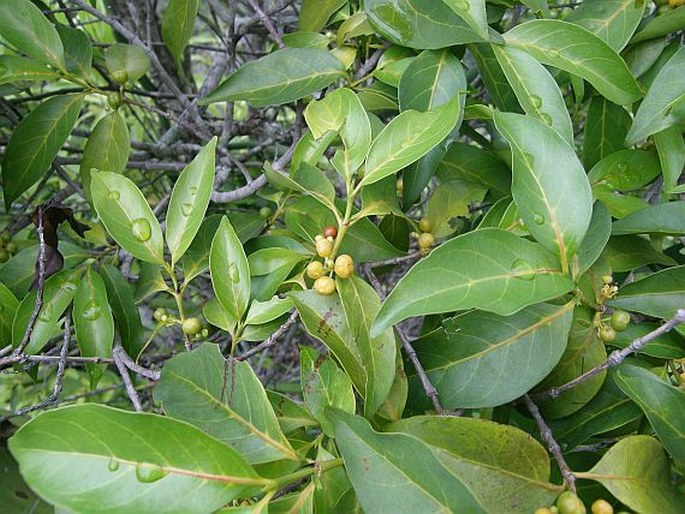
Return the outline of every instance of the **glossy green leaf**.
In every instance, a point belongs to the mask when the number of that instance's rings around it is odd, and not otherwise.
[[[531,306],[511,316],[505,317],[480,311],[471,311],[443,321],[443,327],[413,342],[413,346],[433,385],[437,388],[442,405],[447,409],[492,407],[506,403],[523,395],[549,374],[563,355],[572,320],[573,304],[569,303],[561,307],[544,304]],[[410,387],[421,388],[418,378],[413,372],[409,375]],[[427,401],[422,401],[418,408],[429,408]],[[518,371],[514,376],[507,371],[513,368]]]
[[[460,512],[479,513],[487,511],[478,501],[463,480],[454,475],[440,459],[440,452],[413,436],[397,433],[376,433],[363,418],[337,410],[329,410],[328,415],[334,424],[336,444],[345,462],[345,467],[364,511],[375,513]]]
[[[616,51],[621,51],[626,45],[632,36],[641,20],[647,3],[633,0],[585,0],[579,8],[572,10],[566,20],[586,28],[598,36]]]
[[[364,175],[358,187],[378,181],[419,159],[444,139],[456,125],[459,118],[459,97],[457,96],[447,103],[431,111],[424,112],[406,111],[394,118],[380,133],[372,143],[365,165]]]
[[[256,325],[266,323],[275,319],[290,311],[294,307],[291,298],[281,298],[275,296],[269,300],[264,302],[253,300],[247,315],[245,323],[249,325]]]
[[[583,162],[588,170],[602,159],[622,149],[624,140],[632,122],[630,114],[623,108],[600,96],[594,96],[590,102],[585,123],[583,141]]]
[[[225,101],[244,100],[256,107],[282,104],[302,98],[327,86],[343,76],[344,71],[342,63],[328,51],[311,48],[284,48],[242,66],[204,99],[203,103],[209,103]]]
[[[215,299],[212,299],[204,303],[203,310],[203,314],[205,318],[210,324],[222,329],[232,334],[234,334],[237,328],[239,320],[234,317],[223,307],[219,301]]]
[[[471,29],[465,20],[453,10],[444,2],[427,2],[419,0],[367,0],[364,4],[366,14],[370,22],[381,34],[394,43],[406,47],[420,49],[436,49],[471,42],[486,41],[488,37],[483,37]]]
[[[639,236],[631,235],[624,236],[615,236],[611,237],[607,246],[607,255],[610,261],[612,270],[619,272],[628,271],[649,264],[654,264],[674,265],[677,263],[673,259],[658,251],[650,244],[649,240]]]
[[[299,16],[299,29],[305,31],[312,31],[316,32],[325,27],[330,17],[346,3],[346,0],[303,0]]]
[[[18,300],[9,288],[0,281],[0,341],[4,342],[8,342],[12,340],[12,326],[19,303]]]
[[[515,27],[504,34],[506,43],[529,53],[543,64],[554,66],[581,77],[593,85],[598,92],[614,103],[621,105],[631,104],[641,98],[642,94],[639,86],[631,74],[627,66],[617,53],[601,39],[584,28],[561,20],[548,19],[528,21]]]
[[[466,22],[471,29],[484,39],[489,39],[485,0],[441,0],[448,6],[459,16]]]
[[[78,94],[52,96],[44,101],[23,118],[13,133],[6,148],[2,166],[3,190],[7,210],[14,200],[39,180],[46,172],[69,135],[81,110],[84,95]]]
[[[542,505],[551,505],[561,488],[550,483],[550,462],[545,448],[528,434],[516,428],[481,419],[461,417],[415,416],[390,425],[385,430],[404,433],[417,437],[427,444],[440,449],[440,461],[464,482],[487,512],[530,512]]]
[[[681,335],[675,330],[661,335],[640,348],[637,353],[661,359],[680,359],[685,358],[685,341]],[[626,348],[636,339],[641,338],[659,327],[659,323],[649,322],[644,321],[637,323],[631,323],[626,330],[617,333],[616,339],[612,342],[612,346],[619,348]]]
[[[352,384],[348,377],[335,363],[332,359],[324,356],[319,356],[315,349],[305,347],[300,347],[300,381],[305,404],[320,423],[324,433],[333,437],[333,428],[326,416],[325,411],[326,407],[333,407],[353,414],[355,410],[355,399]]]
[[[0,55],[0,84],[8,84],[26,82],[37,82],[55,79],[60,76],[58,72],[42,64],[36,62],[31,59],[19,56],[11,55]]]
[[[682,116],[676,114],[675,105],[685,100],[685,85],[682,80],[685,70],[685,48],[681,47],[668,61],[655,77],[636,113],[630,130],[626,138],[626,144],[633,144],[646,138],[650,135],[682,122]]]
[[[58,33],[63,44],[64,48],[67,70],[72,73],[81,77],[88,79],[92,68],[92,60],[93,50],[91,41],[85,31],[69,27],[57,26]]]
[[[192,34],[195,20],[198,10],[199,0],[170,0],[162,17],[161,26],[161,37],[172,55],[177,61],[182,61],[184,50],[188,43]]]
[[[215,176],[215,149],[217,140],[216,135],[184,169],[175,183],[168,206],[166,222],[166,242],[170,250],[172,264],[178,262],[192,242],[204,218],[206,210],[210,200]]]
[[[82,512],[92,510],[95,505],[101,513],[140,512],[211,512],[234,499],[254,495],[263,482],[239,453],[196,428],[180,421],[152,414],[133,413],[95,404],[83,404],[44,412],[20,428],[9,441],[9,448],[29,486],[47,501],[69,511]],[[66,472],[70,480],[64,480]]]
[[[183,271],[186,282],[188,282],[207,269],[209,265],[209,254],[212,241],[223,216],[215,214],[204,218],[193,240],[185,254],[182,260]]]
[[[357,96],[352,90],[345,88],[335,90],[323,99],[309,103],[304,113],[305,118],[314,138],[318,140],[324,136],[328,131],[339,132],[345,149],[338,150],[331,162],[348,183],[356,171],[363,163],[371,144],[371,128],[368,116]]]
[[[111,44],[104,52],[105,64],[110,73],[121,71],[127,72],[129,82],[133,82],[139,79],[145,75],[150,67],[150,59],[142,48],[136,45],[120,43]]]
[[[685,266],[676,266],[659,271],[622,287],[618,296],[609,302],[612,306],[665,319],[669,319],[675,315],[676,311],[685,305]]]
[[[681,30],[685,22],[685,6],[682,6],[653,18],[631,39],[630,43],[635,43],[660,37],[675,31]]]
[[[593,206],[593,213],[587,233],[571,262],[572,271],[573,277],[579,277],[587,271],[597,260],[604,250],[611,235],[611,214],[605,205],[600,202],[596,202]]]
[[[446,182],[437,186],[427,203],[424,217],[432,223],[431,233],[437,238],[446,237],[463,228],[464,219],[471,218],[470,205],[482,202],[487,191],[481,185],[458,179]]]
[[[0,0],[0,33],[3,39],[19,51],[42,63],[50,64],[62,70],[66,69],[64,54],[64,49],[56,28],[30,0]]]
[[[645,435],[634,435],[623,439],[616,443],[589,472],[578,474],[583,478],[589,478],[600,483],[615,497],[634,511],[645,514],[650,513],[677,514],[681,512],[685,497],[671,485],[671,466],[659,442],[652,437]]]
[[[495,55],[520,104],[528,115],[533,117],[552,127],[567,143],[573,145],[573,129],[570,117],[560,90],[556,82],[549,72],[533,57],[524,51],[505,46],[493,46]]]
[[[110,265],[104,264],[99,271],[106,288],[107,296],[121,340],[121,344],[131,358],[137,360],[145,344],[145,335],[138,309],[135,302],[133,289],[118,269]]]
[[[557,441],[571,449],[588,441],[592,436],[617,429],[641,417],[643,412],[620,390],[615,381],[615,368],[610,368],[603,384],[596,396],[580,410],[570,416],[549,422],[550,427]]]
[[[247,362],[224,359],[217,345],[206,343],[190,353],[179,354],[165,364],[161,378],[155,389],[155,398],[160,401],[165,412],[172,417],[189,422],[238,451],[249,463],[253,464],[283,459],[299,459],[281,431],[263,387]]]
[[[523,112],[514,92],[495,55],[492,45],[483,43],[479,44],[473,44],[468,47],[475,60],[482,79],[489,94],[491,102],[500,110],[511,112]]]
[[[565,270],[584,237],[589,225],[592,213],[592,195],[586,174],[572,147],[554,130],[542,122],[526,116],[509,113],[495,113],[495,123],[498,130],[510,143],[513,156],[512,194],[527,228],[540,244],[560,257],[562,269]]]
[[[100,171],[92,173],[91,190],[94,207],[109,233],[121,247],[138,259],[153,264],[164,264],[163,247],[163,238],[160,225],[142,193],[134,183],[128,178],[116,173]]]
[[[44,502],[31,490],[25,482],[19,471],[18,465],[12,457],[7,449],[4,447],[0,449],[0,503],[3,507],[5,514],[23,514],[30,512],[33,514],[52,514],[56,511],[53,507]]]
[[[108,300],[106,288],[103,279],[90,267],[80,281],[74,297],[73,314],[76,337],[81,355],[85,357],[111,357],[114,337],[114,320]],[[86,363],[86,367],[91,379],[91,385],[97,384],[104,370],[102,365]]]
[[[654,134],[654,140],[663,172],[663,192],[669,192],[676,186],[685,166],[685,143],[682,132],[678,126],[673,126]]]
[[[282,248],[265,248],[256,251],[249,255],[248,261],[251,275],[251,289],[253,298],[260,301],[266,301],[272,297],[290,274],[296,265],[309,257],[307,254]]]
[[[453,142],[439,163],[436,170],[436,175],[441,181],[445,182],[455,179],[462,179],[482,186],[488,189],[490,193],[498,197],[510,195],[511,173],[506,164],[493,153],[465,143]]]
[[[372,338],[370,332],[371,325],[380,307],[381,301],[373,287],[359,277],[353,276],[346,279],[337,278],[336,282],[340,297],[342,308],[347,319],[352,340],[365,372],[366,382],[364,389],[364,413],[368,418],[380,407],[387,396],[393,384],[395,373],[395,356],[396,350],[394,333],[390,328]]]
[[[559,362],[549,375],[536,389],[542,391],[564,384],[606,361],[607,354],[604,344],[597,335],[597,329],[592,323],[592,312],[584,306],[580,306],[575,309],[573,322],[564,354]],[[579,385],[563,393],[557,398],[553,400],[539,401],[538,405],[543,415],[551,419],[561,418],[569,415],[579,410],[595,396],[603,383],[607,371],[603,371]]]
[[[398,283],[384,302],[374,323],[373,334],[379,333],[395,323],[411,316],[476,308],[502,315],[510,315],[527,306],[560,296],[573,288],[573,283],[561,274],[555,257],[538,245],[501,230],[493,229],[484,229],[468,233],[451,240],[432,251],[430,255],[414,266]]]
[[[44,286],[43,303],[24,353],[31,355],[37,354],[60,329],[60,320],[74,297],[80,277],[80,273],[72,270],[59,272],[47,279]],[[23,299],[17,308],[12,327],[12,343],[14,347],[18,347],[23,338],[36,302],[36,291],[31,291]]]
[[[223,217],[212,242],[209,258],[209,266],[213,287],[218,300],[226,311],[236,320],[241,320],[249,305],[251,283],[249,266],[243,247],[228,219]]]
[[[676,201],[666,203],[651,205],[637,211],[632,214],[614,222],[612,229],[612,235],[619,235],[647,233],[680,235],[685,233],[685,201]]]
[[[462,115],[465,98],[464,92],[467,88],[467,82],[464,70],[458,58],[447,49],[439,51],[425,50],[412,61],[401,76],[398,87],[398,96],[401,112],[412,109],[422,112],[438,107],[450,101],[456,96],[460,95],[460,116]]]
[[[628,191],[636,190],[650,183],[661,173],[661,167],[656,152],[632,149],[618,151],[607,156],[597,163],[588,173],[588,178],[593,186],[600,184],[604,185],[613,190]]]
[[[314,419],[309,411],[302,402],[295,400],[284,394],[276,392],[272,390],[267,390],[267,396],[270,401],[282,430],[287,434],[301,427],[312,427],[318,425],[318,422]]]
[[[87,198],[91,198],[91,169],[116,173],[122,173],[128,161],[131,148],[129,132],[125,122],[119,111],[113,111],[99,120],[88,139],[85,146],[80,168],[81,183]]]

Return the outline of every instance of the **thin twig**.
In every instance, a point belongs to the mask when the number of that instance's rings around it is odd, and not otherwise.
[[[431,382],[406,334],[398,327],[395,328],[400,338],[404,351],[414,368],[425,392],[433,404],[435,411],[439,414],[443,414],[444,410],[440,401],[438,392]]]
[[[129,369],[135,373],[143,377],[154,381],[158,381],[161,375],[161,371],[147,369],[139,365],[130,357],[122,346],[118,345],[113,349],[113,353],[115,361],[118,359]]]
[[[261,343],[248,351],[236,357],[236,360],[242,361],[267,349],[275,345],[280,337],[284,335],[296,321],[298,317],[298,313],[295,309],[286,321],[273,333],[265,340]]]
[[[126,365],[123,361],[120,353],[116,350],[120,347],[117,342],[117,347],[114,348],[113,354],[114,362],[124,383],[126,391],[136,411],[140,412],[143,410],[141,402],[137,392],[128,372]]]
[[[575,493],[576,489],[575,484],[576,477],[570,469],[563,455],[561,448],[554,438],[551,430],[544,420],[537,406],[527,394],[523,398],[528,410],[535,420],[542,438],[547,445],[550,452],[556,460],[567,487]]]
[[[285,46],[281,38],[270,19],[266,15],[262,10],[255,0],[247,0],[251,7],[252,7],[262,23],[276,43],[278,44],[279,48],[284,48]]]

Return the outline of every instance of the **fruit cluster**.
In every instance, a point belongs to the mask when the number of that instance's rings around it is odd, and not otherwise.
[[[336,285],[332,275],[336,276],[343,279],[349,278],[354,272],[354,262],[351,256],[346,254],[342,254],[333,259],[333,254],[335,246],[335,239],[338,234],[337,228],[333,226],[324,227],[323,234],[316,235],[315,242],[316,252],[319,257],[323,258],[323,262],[316,260],[309,263],[306,269],[306,274],[310,279],[314,280],[313,289],[318,293],[325,296],[332,295],[336,290]]]
[[[432,223],[429,219],[425,218],[420,219],[418,226],[419,226],[420,233],[417,239],[418,245],[422,252],[427,253],[432,246],[434,245],[435,241],[435,236],[431,233],[432,227]]]
[[[204,326],[202,321],[196,317],[189,317],[182,320],[177,319],[171,316],[165,308],[161,307],[154,310],[153,317],[160,325],[167,325],[180,324],[182,330],[185,335],[193,337],[196,339],[208,337],[209,333],[208,329]]]
[[[8,231],[4,231],[0,236],[0,263],[3,263],[9,260],[11,256],[15,255],[18,250],[17,244],[12,241],[12,235]]]
[[[563,491],[556,500],[556,505],[549,507],[538,508],[534,514],[586,514],[587,510],[585,506],[578,496],[571,491]],[[610,503],[603,499],[599,499],[594,501],[591,507],[592,514],[614,514],[614,509]],[[627,514],[624,511],[617,514]]]

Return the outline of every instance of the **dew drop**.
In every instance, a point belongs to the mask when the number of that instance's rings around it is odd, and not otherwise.
[[[518,279],[523,280],[529,281],[535,279],[536,275],[535,269],[533,267],[529,262],[523,259],[518,259],[513,262],[511,266],[511,270],[513,277]]]
[[[149,240],[151,236],[151,227],[149,222],[144,218],[139,218],[134,220],[132,224],[132,233],[139,241],[144,242]]]
[[[196,186],[190,186],[189,188],[189,192],[194,196],[197,192],[198,191],[198,187]]]
[[[114,472],[118,470],[120,466],[120,462],[113,457],[109,460],[108,467],[108,471]]]
[[[193,204],[189,203],[183,203],[181,207],[181,211],[184,216],[189,216],[191,213],[193,209]]]
[[[64,282],[60,287],[61,290],[66,293],[74,292],[77,288],[77,284],[76,284],[72,282]]]
[[[542,106],[543,102],[540,96],[536,95],[531,95],[531,100],[535,108],[539,108]]]
[[[546,125],[550,125],[551,126],[553,121],[551,116],[549,114],[542,112],[544,113],[540,113],[540,117],[541,119]]]
[[[544,224],[545,220],[544,216],[540,213],[539,212],[535,212],[533,215],[533,219],[535,223],[535,224],[540,225]]]
[[[81,314],[83,318],[89,321],[94,321],[98,319],[102,314],[101,307],[95,302],[91,300],[86,306]]]
[[[120,192],[115,190],[109,192],[108,197],[113,200],[119,200],[120,196]]]
[[[43,306],[38,317],[39,320],[45,323],[49,323],[52,319],[52,304],[48,304]]]
[[[616,168],[619,173],[625,173],[628,169],[628,164],[624,162],[621,162],[616,165]]]
[[[560,57],[560,53],[558,50],[554,49],[548,49],[546,52],[546,53],[549,58],[556,59]]]
[[[236,265],[234,264],[230,264],[228,270],[228,275],[229,279],[233,282],[239,282],[240,278],[238,269]]]
[[[470,7],[470,5],[468,1],[466,0],[458,0],[457,3],[457,7],[462,10],[467,11],[469,11]]]
[[[155,465],[143,464],[141,463],[136,466],[136,477],[140,482],[145,483],[150,483],[155,482],[165,477],[169,473],[160,467]]]

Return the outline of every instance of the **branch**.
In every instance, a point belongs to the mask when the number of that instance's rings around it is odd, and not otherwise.
[[[236,357],[236,360],[241,361],[245,360],[252,356],[261,352],[275,345],[280,338],[289,330],[292,325],[294,325],[298,317],[298,311],[294,310],[284,324],[279,327],[271,336],[258,345],[246,352]]]
[[[113,354],[114,362],[121,376],[125,386],[126,391],[136,411],[140,412],[143,410],[141,402],[137,392],[128,372],[127,368],[121,357],[121,353],[117,350],[122,347],[117,342],[117,345],[114,349]]]
[[[153,381],[158,381],[161,375],[161,371],[147,369],[137,364],[127,353],[121,345],[116,345],[113,352],[114,361],[120,360],[128,369],[143,377]]]

